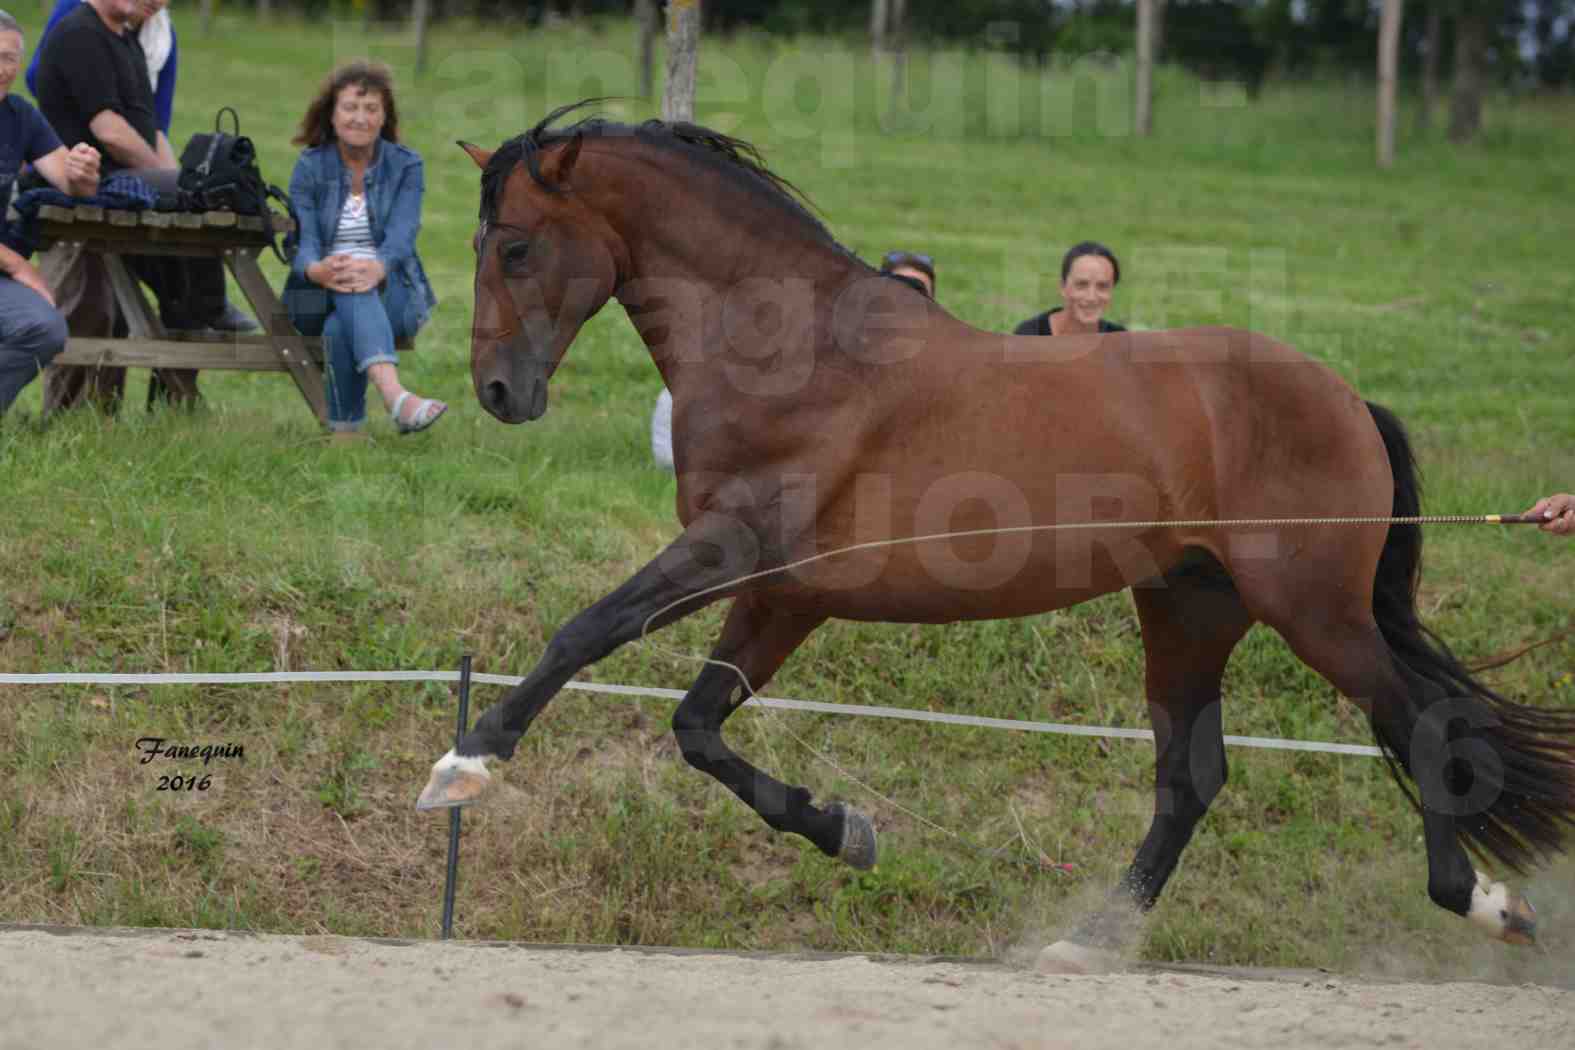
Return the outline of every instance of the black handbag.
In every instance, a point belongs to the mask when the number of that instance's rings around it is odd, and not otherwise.
[[[288,198],[281,190],[265,181],[257,165],[255,147],[250,139],[240,134],[238,114],[232,107],[223,107],[216,113],[214,132],[193,134],[181,153],[178,181],[180,209],[190,211],[226,211],[263,218],[274,251],[281,261],[288,261],[275,242],[269,200],[280,201],[291,218],[295,217]],[[227,112],[231,114],[234,134],[221,131],[222,115]]]

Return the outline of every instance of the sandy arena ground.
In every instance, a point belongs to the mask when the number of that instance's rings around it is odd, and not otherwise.
[[[462,1048],[468,1050],[527,1047],[684,1048],[688,1047],[939,1050],[981,1047],[1177,1050],[1236,1048],[1384,1048],[1553,1050],[1575,1045],[1575,991],[1527,985],[1366,983],[1313,972],[1267,979],[1152,971],[1105,976],[1051,976],[1000,965],[960,962],[562,949],[169,931],[72,931],[0,927],[0,1048],[242,1048]]]

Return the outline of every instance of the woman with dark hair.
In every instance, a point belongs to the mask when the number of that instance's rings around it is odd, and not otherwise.
[[[293,322],[304,335],[322,335],[328,370],[329,428],[337,432],[358,432],[365,420],[366,388],[369,380],[381,394],[397,430],[404,434],[428,428],[448,407],[440,401],[415,397],[398,381],[396,342],[411,337],[427,320],[436,300],[415,248],[425,184],[421,156],[398,142],[398,119],[391,74],[383,65],[359,61],[339,67],[328,79],[307,110],[293,143],[305,146],[292,175],[289,194],[300,224],[284,301]]]
[[[1064,304],[1021,322],[1013,332],[1017,335],[1075,335],[1126,331],[1125,327],[1105,320],[1103,315],[1109,306],[1114,289],[1120,278],[1119,264],[1111,250],[1098,242],[1086,241],[1073,246],[1063,258],[1061,273],[1061,293]]]

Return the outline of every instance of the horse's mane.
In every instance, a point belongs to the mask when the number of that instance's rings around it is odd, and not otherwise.
[[[651,119],[637,125],[626,125],[590,115],[561,128],[552,125],[567,114],[605,100],[587,99],[554,109],[530,130],[503,143],[489,160],[481,176],[480,220],[489,221],[496,219],[503,186],[510,172],[523,161],[533,180],[547,192],[561,191],[545,182],[540,169],[540,155],[545,149],[581,136],[607,138],[632,137],[644,143],[677,151],[691,159],[709,162],[716,172],[769,199],[806,224],[816,235],[851,256],[811,212],[814,203],[800,188],[768,168],[757,148],[747,141],[692,123]]]

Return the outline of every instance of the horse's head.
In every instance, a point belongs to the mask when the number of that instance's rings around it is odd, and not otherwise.
[[[581,327],[610,297],[618,281],[620,243],[605,220],[573,189],[572,179],[583,138],[576,136],[537,150],[526,164],[526,149],[516,139],[494,152],[459,143],[484,172],[482,218],[472,244],[477,256],[471,366],[474,387],[481,406],[504,423],[519,423],[539,418],[546,410],[547,383]]]

